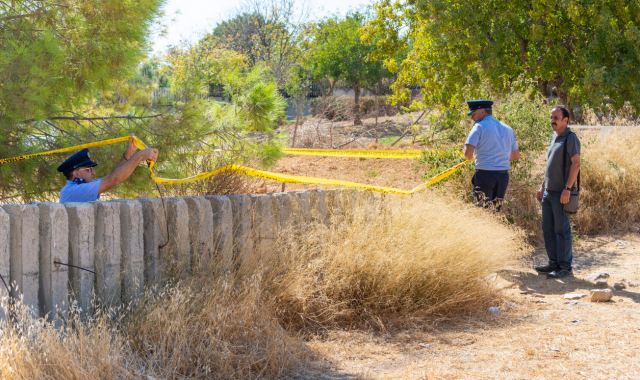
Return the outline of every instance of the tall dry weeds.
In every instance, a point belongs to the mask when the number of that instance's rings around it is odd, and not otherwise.
[[[303,342],[288,333],[278,322],[268,303],[263,300],[261,290],[256,286],[257,282],[250,278],[242,282],[234,282],[234,278],[225,276],[220,270],[214,268],[211,274],[194,280],[191,284],[169,289],[147,299],[146,304],[137,311],[126,330],[135,352],[144,360],[149,372],[160,378],[177,379],[187,378],[198,379],[214,379],[276,378],[294,372],[310,357]]]
[[[397,200],[382,212],[375,204],[358,208],[353,218],[336,217],[330,228],[321,224],[311,225],[301,234],[286,233],[281,235],[273,254],[260,256],[252,265],[262,269],[262,284],[275,303],[276,311],[286,327],[294,329],[344,327],[363,327],[384,328],[388,324],[403,324],[428,317],[449,317],[477,312],[497,297],[496,290],[484,279],[487,275],[510,264],[524,252],[523,235],[500,221],[490,213],[458,202],[450,203],[434,193],[401,201]]]
[[[640,130],[636,128],[616,129],[604,131],[597,137],[584,141],[581,156],[582,160],[581,171],[581,202],[580,209],[575,219],[575,226],[581,232],[591,234],[595,233],[612,232],[637,231],[640,223]]]
[[[19,302],[12,307],[14,314],[12,320],[4,320],[0,322],[0,379],[105,379],[127,379],[140,377],[137,370],[140,366],[128,349],[125,337],[110,325],[105,316],[99,316],[93,319],[81,321],[76,313],[69,321],[68,327],[60,329],[44,319],[33,317],[30,311]],[[3,303],[3,309],[6,310],[6,298]]]

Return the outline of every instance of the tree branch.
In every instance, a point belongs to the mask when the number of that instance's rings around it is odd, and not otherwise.
[[[59,116],[47,117],[43,119],[28,119],[21,122],[25,123],[34,122],[40,120],[62,120],[85,121],[95,121],[114,120],[118,119],[135,120],[147,119],[151,118],[155,118],[163,116],[165,114],[154,114],[156,115],[140,116],[129,115],[117,116],[89,117],[75,116]]]

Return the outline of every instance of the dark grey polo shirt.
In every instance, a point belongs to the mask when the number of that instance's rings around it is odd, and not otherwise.
[[[568,176],[571,163],[570,157],[580,153],[580,142],[576,134],[571,132],[568,127],[562,136],[554,135],[547,153],[547,162],[545,174],[544,185],[545,189],[549,191],[559,192],[563,190]],[[565,143],[567,148],[567,155],[563,166],[563,157]]]

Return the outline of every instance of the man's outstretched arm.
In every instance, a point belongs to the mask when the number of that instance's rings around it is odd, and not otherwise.
[[[131,176],[140,162],[150,160],[157,161],[158,149],[149,148],[133,154],[128,161],[121,162],[112,172],[101,180],[99,191],[100,195],[113,187],[123,182]]]

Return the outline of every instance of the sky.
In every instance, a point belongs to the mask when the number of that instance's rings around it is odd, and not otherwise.
[[[154,32],[152,39],[152,45],[153,53],[160,55],[165,52],[168,46],[175,45],[184,40],[194,42],[212,30],[216,24],[232,17],[238,13],[242,6],[244,0],[167,0],[164,9],[165,15],[161,21],[164,26],[164,33]],[[305,5],[311,20],[315,20],[334,15],[343,15],[350,11],[359,9],[374,3],[374,0],[295,0],[298,5]]]

